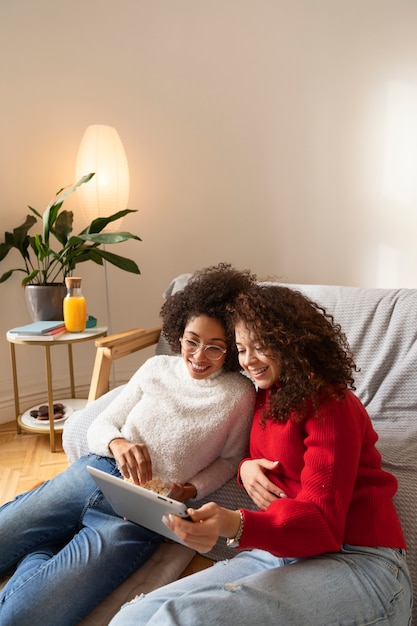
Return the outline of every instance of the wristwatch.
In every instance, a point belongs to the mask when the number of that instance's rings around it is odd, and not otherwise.
[[[239,510],[240,520],[240,522],[238,530],[234,538],[227,538],[227,539],[226,543],[227,547],[235,548],[239,547],[240,541],[243,533],[244,523],[244,519],[243,514],[241,510]]]

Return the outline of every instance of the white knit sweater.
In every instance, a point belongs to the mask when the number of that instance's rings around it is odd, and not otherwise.
[[[255,389],[253,384],[245,375],[220,370],[204,380],[192,379],[182,358],[164,355],[151,357],[133,376],[124,389],[102,413],[94,420],[87,433],[89,449],[94,453],[104,456],[112,456],[108,446],[113,439],[122,437],[131,442],[145,443],[151,457],[153,476],[168,482],[183,484],[191,481],[197,489],[197,496],[201,498],[220,487],[236,473],[238,463],[247,454],[249,434],[255,399]]]

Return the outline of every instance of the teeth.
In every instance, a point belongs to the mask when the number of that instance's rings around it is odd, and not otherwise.
[[[206,366],[200,366],[194,363],[190,362],[193,368],[199,371],[204,371],[206,368]]]
[[[266,371],[267,369],[267,367],[265,367],[260,369],[254,370],[252,370],[252,372],[254,375],[258,375]]]

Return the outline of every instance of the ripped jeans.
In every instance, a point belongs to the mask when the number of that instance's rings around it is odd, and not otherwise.
[[[73,463],[67,470],[35,489],[14,499],[0,508],[0,574],[16,567],[15,572],[0,594],[0,625],[5,626],[57,626],[71,626],[75,624],[134,571],[150,558],[162,541],[161,536],[117,516],[86,469],[89,464],[111,474],[119,475],[114,459],[90,454]]]
[[[231,626],[306,626],[356,626],[373,624],[395,626],[408,626],[411,622],[412,586],[403,551],[389,548],[372,548],[344,545],[340,552],[329,553],[306,559],[281,559],[261,550],[242,552],[229,561],[223,561],[203,571],[141,596],[123,606],[109,626],[194,626],[201,624],[208,626],[227,624]]]

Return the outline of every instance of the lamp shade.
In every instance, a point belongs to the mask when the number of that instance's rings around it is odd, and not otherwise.
[[[76,180],[91,172],[95,173],[94,177],[87,183],[77,189],[82,211],[89,222],[98,217],[106,217],[116,212],[127,208],[129,193],[129,172],[127,160],[124,148],[118,133],[114,127],[106,125],[91,125],[86,128],[80,144],[76,162]]]

